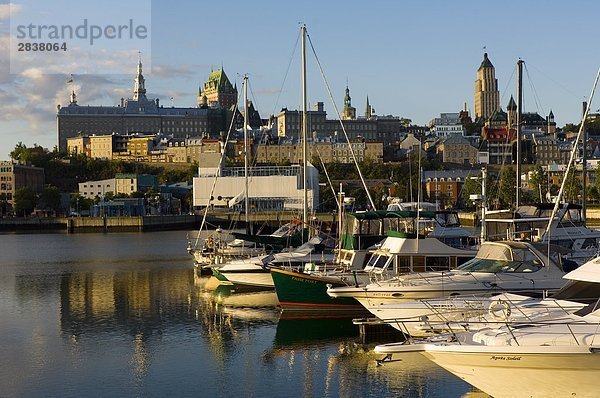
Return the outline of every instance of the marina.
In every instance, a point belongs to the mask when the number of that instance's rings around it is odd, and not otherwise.
[[[358,329],[350,319],[282,318],[271,297],[254,295],[251,300],[238,293],[215,293],[205,288],[211,277],[196,276],[191,257],[185,251],[186,230],[146,233],[98,234],[40,234],[2,235],[3,259],[0,269],[0,308],[3,326],[0,330],[0,356],[7,365],[0,370],[1,395],[6,397],[137,396],[235,396],[348,396],[461,397],[474,391],[469,385],[418,355],[405,360],[401,365],[377,367],[371,345],[362,346]]]

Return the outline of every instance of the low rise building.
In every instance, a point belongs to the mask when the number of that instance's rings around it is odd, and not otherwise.
[[[437,154],[441,157],[444,163],[449,163],[472,164],[478,163],[478,149],[472,146],[469,141],[460,134],[452,134],[443,139],[436,149]]]
[[[156,176],[145,174],[122,174],[120,173],[115,175],[115,178],[95,181],[88,181],[79,183],[79,194],[84,197],[90,199],[101,198],[105,197],[110,193],[113,195],[130,195],[135,192],[144,192],[151,188],[158,188],[158,181]]]
[[[439,118],[436,118],[431,121],[429,125],[430,131],[433,134],[438,137],[446,137],[450,135],[456,134],[465,135],[465,130],[462,124],[461,113],[458,112],[454,113],[441,113]]]
[[[303,188],[302,166],[298,165],[290,166],[254,166],[249,171],[249,200],[252,210],[297,210],[302,209]],[[205,207],[210,206],[243,210],[244,202],[245,171],[243,167],[234,167],[230,168],[214,169],[199,168],[199,176],[193,179],[193,207]],[[319,201],[318,170],[309,163],[308,168],[308,207],[310,211],[316,211]],[[211,197],[211,192],[215,178],[215,172],[219,174]]]
[[[45,180],[44,169],[26,164],[10,161],[0,161],[0,201],[6,201],[12,209],[16,201],[14,199],[16,191],[22,188],[28,188],[37,193],[41,193],[44,187]]]
[[[85,198],[90,199],[94,199],[97,197],[101,198],[106,196],[107,192],[108,193],[116,194],[116,190],[115,179],[111,179],[81,182],[78,185],[79,194]]]
[[[451,170],[439,171],[436,170],[432,171],[424,171],[422,176],[426,194],[430,200],[440,204],[441,207],[457,203],[461,200],[461,190],[465,180],[471,176],[479,175],[477,170]]]

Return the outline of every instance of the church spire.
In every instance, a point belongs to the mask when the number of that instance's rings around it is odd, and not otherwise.
[[[367,95],[366,99],[366,103],[365,116],[367,118],[371,118],[372,114],[372,108],[371,108],[368,95]]]
[[[356,110],[351,104],[351,97],[350,97],[348,85],[346,87],[344,101],[344,106],[342,114],[342,119],[346,120],[349,119],[355,119],[356,117]]]
[[[349,93],[349,89],[348,84],[346,87],[344,101],[344,107],[346,108],[351,107],[351,98]]]
[[[138,51],[138,58],[137,73],[134,79],[134,89],[133,100],[137,101],[140,100],[147,100],[146,96],[145,81],[142,72],[142,68],[141,55]]]

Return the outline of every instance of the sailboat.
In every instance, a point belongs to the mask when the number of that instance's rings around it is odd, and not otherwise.
[[[248,286],[252,286],[272,288],[274,287],[273,281],[269,271],[265,266],[279,256],[287,260],[301,258],[301,260],[311,261],[311,255],[319,242],[309,242],[305,245],[289,253],[281,253],[270,258],[263,258],[258,261],[236,261],[228,263],[212,268],[213,274],[221,280],[227,281]],[[305,53],[306,39],[306,28],[303,24],[301,28],[302,34],[302,75],[303,97],[302,145],[303,161],[302,165],[303,173],[302,188],[303,196],[303,204],[302,227],[303,233],[308,234],[308,227],[310,223],[308,211],[308,144],[307,140],[308,136],[307,98],[306,91],[306,57]],[[247,110],[247,75],[244,78],[244,103]],[[246,178],[246,219],[248,219],[248,182]],[[246,150],[245,161],[247,165],[247,155],[248,151]],[[325,262],[325,255],[323,252],[321,256]],[[249,113],[246,111],[245,116]],[[244,124],[246,127],[246,119]]]
[[[243,82],[244,102],[244,119],[243,123],[244,141],[244,190],[231,200],[229,204],[244,201],[244,220],[247,229],[246,233],[236,232],[235,231],[225,234],[219,228],[205,239],[201,247],[199,243],[199,235],[194,244],[188,240],[188,252],[194,256],[196,266],[205,267],[217,264],[221,264],[234,260],[245,259],[266,254],[267,251],[282,250],[289,247],[297,247],[306,241],[307,233],[305,229],[308,224],[306,222],[292,221],[282,226],[270,235],[258,235],[249,231],[250,222],[249,213],[250,206],[249,201],[249,180],[250,172],[249,167],[248,128],[249,124],[248,115],[248,96],[247,92],[248,76],[246,75]],[[206,216],[205,212],[200,230],[204,227]]]

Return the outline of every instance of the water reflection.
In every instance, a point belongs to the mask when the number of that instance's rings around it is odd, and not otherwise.
[[[274,292],[241,291],[229,286],[216,286],[212,278],[196,276],[189,257],[177,255],[185,252],[185,231],[153,234],[62,236],[36,236],[44,253],[30,247],[29,251],[8,250],[8,266],[0,267],[0,312],[4,316],[0,332],[0,357],[12,366],[0,368],[1,396],[163,396],[167,395],[186,396],[338,396],[460,396],[471,390],[467,385],[421,357],[411,358],[389,366],[377,367],[369,348],[358,344],[358,331],[349,319],[315,319],[304,317],[281,317]],[[68,239],[95,248],[86,250],[77,245],[70,249]],[[8,241],[22,238],[4,236]]]

